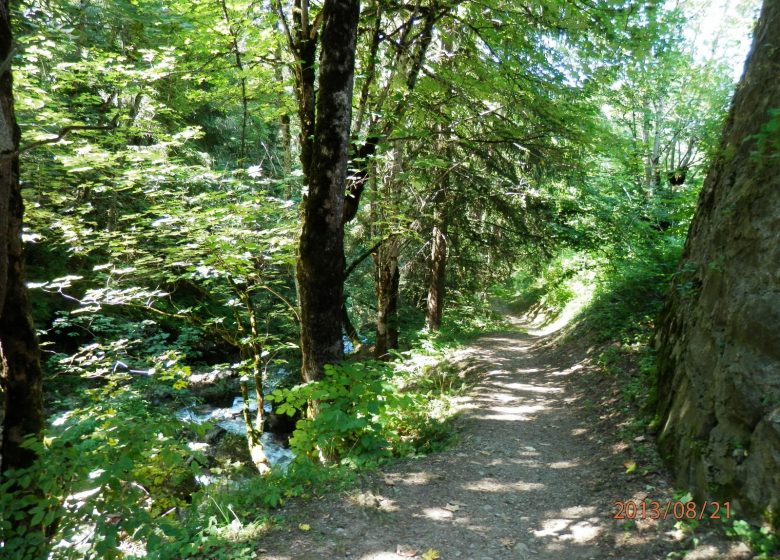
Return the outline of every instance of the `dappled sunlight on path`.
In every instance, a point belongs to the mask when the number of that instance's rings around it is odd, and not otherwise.
[[[564,354],[544,346],[544,339],[517,331],[485,335],[461,355],[486,372],[482,382],[460,401],[459,443],[455,448],[417,460],[402,461],[364,483],[363,488],[339,499],[331,496],[304,506],[294,514],[313,528],[305,534],[289,528],[275,554],[270,547],[260,556],[269,560],[350,558],[364,560],[396,560],[406,558],[462,558],[472,560],[579,560],[661,558],[654,542],[657,533],[637,534],[625,539],[613,518],[615,500],[630,498],[615,492],[605,473],[615,461],[614,451],[593,429],[592,415],[584,414],[576,393],[569,387],[568,378],[590,368],[582,353]]]

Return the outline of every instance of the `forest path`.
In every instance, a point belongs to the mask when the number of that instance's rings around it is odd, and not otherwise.
[[[549,337],[537,337],[518,331],[485,334],[458,356],[486,372],[481,381],[460,403],[462,411],[457,421],[460,442],[449,450],[420,459],[401,461],[363,479],[361,489],[288,505],[280,512],[287,522],[272,530],[258,545],[259,557],[268,560],[314,560],[329,559],[386,560],[402,558],[492,560],[660,559],[689,545],[681,531],[673,531],[674,521],[662,523],[643,521],[623,529],[614,518],[615,501],[633,499],[670,499],[660,475],[626,475],[614,434],[607,432],[589,393],[586,348],[556,347]],[[712,532],[696,535],[708,542],[686,557],[690,559],[751,558],[744,545],[731,545]],[[299,529],[301,522],[311,526],[307,532]]]

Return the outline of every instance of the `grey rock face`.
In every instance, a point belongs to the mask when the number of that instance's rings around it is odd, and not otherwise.
[[[780,127],[780,83],[777,72],[780,67],[780,2],[765,0],[746,71],[735,95],[718,155],[709,171],[690,230],[680,267],[661,317],[655,339],[658,352],[660,435],[661,450],[675,470],[679,483],[694,490],[697,497],[732,501],[732,509],[754,521],[780,525]]]

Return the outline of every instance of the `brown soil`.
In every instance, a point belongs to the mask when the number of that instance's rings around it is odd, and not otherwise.
[[[259,542],[259,557],[268,560],[338,559],[383,560],[407,558],[497,560],[675,559],[751,559],[748,547],[724,539],[717,527],[704,523],[692,531],[675,527],[675,519],[628,521],[614,519],[616,501],[656,499],[663,509],[673,493],[664,472],[654,464],[639,465],[628,475],[624,464],[639,446],[653,447],[647,435],[625,443],[618,439],[619,423],[627,421],[616,388],[590,364],[585,341],[559,346],[552,337],[536,337],[516,331],[484,335],[460,356],[475,361],[484,372],[483,380],[460,404],[462,411],[457,421],[460,442],[451,449],[420,459],[402,461],[363,478],[359,489],[286,505],[280,512],[283,521]]]

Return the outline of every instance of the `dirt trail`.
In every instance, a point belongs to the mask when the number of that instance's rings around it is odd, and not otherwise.
[[[450,450],[420,459],[403,461],[364,479],[360,490],[288,505],[280,512],[286,521],[263,539],[259,546],[260,557],[269,560],[337,559],[384,560],[404,558],[498,560],[658,559],[683,557],[673,553],[691,548],[691,537],[674,528],[674,521],[624,523],[613,519],[615,501],[633,499],[671,500],[668,486],[660,473],[627,475],[620,459],[623,449],[613,434],[604,431],[603,411],[593,404],[590,379],[596,376],[584,358],[584,348],[556,348],[549,340],[516,331],[481,336],[464,354],[486,373],[481,383],[461,402],[463,411],[458,421],[460,442]],[[752,557],[745,546],[723,541],[715,531],[699,529],[695,535],[704,542],[687,559],[740,559]],[[299,522],[310,525],[310,531],[300,531]]]

